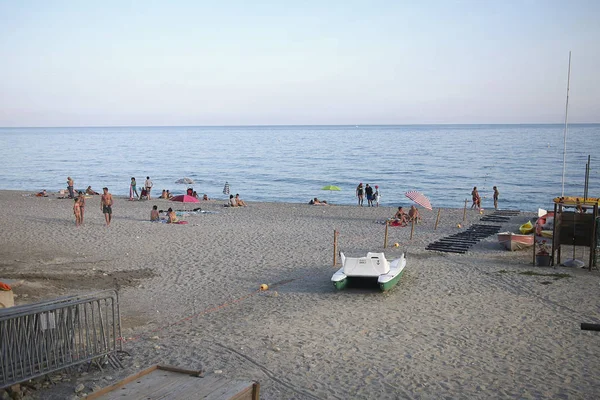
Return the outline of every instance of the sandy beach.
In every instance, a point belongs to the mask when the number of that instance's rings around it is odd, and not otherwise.
[[[321,206],[279,203],[251,203],[245,208],[223,208],[224,200],[202,201],[199,206],[210,213],[184,216],[187,226],[148,222],[152,206],[190,210],[198,205],[173,203],[166,200],[134,201],[116,197],[112,226],[105,228],[98,195],[87,199],[83,226],[75,228],[71,200],[33,197],[21,191],[0,191],[0,206],[4,211],[0,225],[0,278],[24,279],[23,285],[15,289],[17,305],[65,295],[118,287],[125,348],[132,356],[123,358],[124,370],[57,373],[53,384],[30,393],[31,399],[63,399],[74,395],[74,387],[83,382],[87,394],[95,387],[103,387],[148,366],[158,363],[260,381],[262,399],[316,399],[563,398],[582,399],[595,397],[600,390],[597,368],[600,364],[600,333],[580,331],[580,322],[600,323],[598,300],[600,273],[586,269],[532,267],[530,251],[508,252],[498,245],[495,234],[481,241],[462,256],[425,250],[429,243],[469,227],[483,216],[469,209],[464,223],[462,209],[442,209],[438,229],[434,230],[437,211],[421,210],[422,220],[410,241],[410,227],[389,229],[389,244],[400,243],[383,250],[384,225],[379,222],[395,214],[394,207]],[[389,260],[405,251],[408,265],[399,285],[383,294],[377,288],[359,287],[337,292],[329,280],[338,267],[332,267],[334,229],[339,230],[339,249],[352,256],[365,255],[367,251],[384,251]],[[502,230],[514,230],[535,214],[523,213],[502,224]],[[568,273],[566,279],[542,274]],[[270,284],[268,291],[257,291],[261,284]],[[530,270],[541,275],[523,275]]]

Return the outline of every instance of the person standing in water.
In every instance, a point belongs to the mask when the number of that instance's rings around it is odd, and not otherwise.
[[[498,204],[499,192],[496,186],[493,186],[494,193],[493,196],[494,207],[497,211],[498,207]]]
[[[104,186],[103,190],[103,194],[101,197],[101,209],[105,217],[106,222],[106,226],[109,228],[112,217],[112,208],[113,202],[112,195],[108,192],[108,188]]]

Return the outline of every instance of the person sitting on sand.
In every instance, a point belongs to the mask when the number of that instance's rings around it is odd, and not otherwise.
[[[171,199],[173,197],[172,192],[171,194],[169,190],[166,190],[166,197],[167,199]]]
[[[37,193],[35,196],[38,197],[48,197],[48,196],[45,189],[41,190],[43,191]]]
[[[91,186],[88,186],[85,193],[89,195],[99,195],[101,194],[97,192],[92,189]]]
[[[399,221],[401,226],[406,226],[407,224],[407,216],[405,212],[404,211],[402,206],[399,206],[397,211],[392,220]]]
[[[168,209],[167,218],[167,223],[175,223],[179,222],[179,221],[176,215],[175,211],[171,210],[173,209],[171,208]]]
[[[207,195],[208,194],[203,194],[202,200],[205,201],[206,201],[210,200]]]
[[[409,211],[408,216],[408,221],[415,221],[413,222],[418,223],[422,220],[421,219],[418,209],[413,205],[412,205]]]
[[[167,199],[167,191],[163,189],[160,197],[162,199]]]
[[[243,200],[239,198],[239,194],[236,194],[235,196],[235,200],[238,207],[244,207],[248,205],[243,201]]]
[[[228,206],[233,207],[237,207],[237,203],[233,195],[230,195],[229,202]]]
[[[326,200],[321,201],[316,197],[310,201],[309,204],[314,205],[320,205],[324,206],[329,205]]]
[[[150,221],[154,222],[158,222],[160,221],[160,217],[159,212],[156,205],[154,205],[151,211]]]

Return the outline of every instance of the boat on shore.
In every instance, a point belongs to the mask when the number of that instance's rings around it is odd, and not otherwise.
[[[502,245],[508,250],[513,251],[522,250],[533,246],[535,236],[532,234],[518,234],[511,232],[503,232],[497,234],[498,242]]]
[[[384,253],[374,253],[368,252],[366,257],[359,257],[355,258],[347,257],[340,251],[340,257],[343,266],[333,275],[331,279],[336,289],[341,290],[347,286],[350,280],[363,280],[376,279],[379,286],[382,291],[387,291],[396,285],[399,281],[406,265],[406,259],[403,252],[399,258],[390,262],[386,259]]]

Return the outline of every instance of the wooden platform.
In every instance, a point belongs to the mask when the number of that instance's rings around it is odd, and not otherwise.
[[[253,381],[235,380],[229,380],[218,374],[211,374],[202,378],[202,371],[197,371],[181,369],[174,367],[156,365],[129,377],[111,386],[102,389],[87,396],[87,399],[110,400],[124,399],[133,400],[154,400],[161,399],[184,400],[206,399],[215,400],[259,400],[259,384]]]

